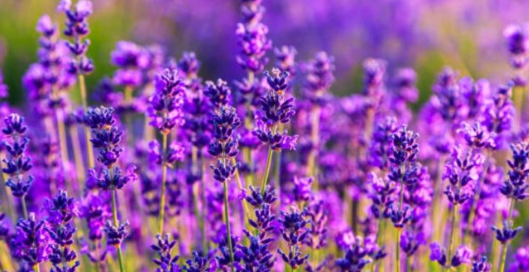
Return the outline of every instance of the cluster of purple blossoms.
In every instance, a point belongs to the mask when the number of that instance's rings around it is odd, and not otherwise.
[[[185,86],[178,75],[178,71],[173,69],[167,69],[164,71],[156,75],[154,80],[155,92],[150,99],[150,105],[148,109],[147,114],[151,120],[150,124],[157,129],[163,134],[167,134],[177,126],[181,126],[184,122],[182,110],[184,99],[184,88]]]
[[[2,130],[5,139],[2,143],[3,148],[6,152],[6,157],[3,159],[4,165],[1,171],[10,178],[6,181],[6,186],[10,188],[13,195],[18,198],[22,198],[22,203],[25,203],[23,199],[28,193],[33,182],[33,176],[28,173],[32,166],[31,160],[27,155],[27,150],[29,142],[29,137],[25,135],[27,130],[24,118],[16,114],[12,114],[4,119],[5,126]],[[26,207],[24,207],[24,212],[27,213]],[[26,213],[24,217],[28,217]]]
[[[72,7],[71,0],[62,0],[57,10],[64,12],[66,15],[67,21],[63,32],[65,36],[71,38],[73,41],[66,43],[71,53],[76,59],[72,60],[69,66],[70,73],[79,75],[88,74],[94,70],[94,66],[92,60],[85,56],[90,44],[89,40],[84,38],[89,34],[90,30],[88,24],[87,19],[92,13],[92,2],[87,0],[82,0],[78,2]]]

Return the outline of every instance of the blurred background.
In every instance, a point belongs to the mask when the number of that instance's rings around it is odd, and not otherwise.
[[[385,58],[389,63],[389,73],[403,66],[412,66],[418,71],[421,94],[419,103],[427,98],[436,73],[444,66],[449,65],[474,78],[486,77],[497,83],[507,80],[511,73],[502,32],[507,24],[529,21],[529,1],[523,0],[264,0],[266,11],[264,22],[270,29],[269,35],[275,47],[292,44],[298,51],[298,60],[310,59],[318,50],[324,50],[335,56],[337,80],[332,90],[339,95],[360,91],[362,60],[368,57]],[[236,65],[235,56],[237,49],[235,35],[236,24],[240,19],[239,0],[94,0],[94,14],[89,19],[91,28],[89,56],[94,59],[96,71],[88,77],[89,88],[94,87],[104,75],[111,75],[115,69],[110,62],[110,53],[118,40],[131,40],[143,45],[158,44],[165,46],[168,54],[179,57],[183,51],[195,51],[202,62],[201,75],[206,79],[222,77],[230,81],[243,76],[243,71]],[[31,62],[35,62],[38,36],[34,28],[40,15],[48,14],[62,25],[64,17],[55,11],[59,0],[0,0],[0,65],[10,90],[11,103],[23,103],[25,95],[21,82],[21,78]]]

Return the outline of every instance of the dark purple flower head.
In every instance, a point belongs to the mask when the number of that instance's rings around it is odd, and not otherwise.
[[[223,79],[218,79],[216,83],[209,81],[205,82],[204,95],[208,97],[211,103],[217,108],[224,106],[229,104],[231,99],[231,88],[226,84],[228,83],[222,80]]]
[[[192,79],[196,78],[201,65],[200,61],[197,58],[194,52],[184,52],[181,59],[179,60],[177,65],[178,67],[178,71],[179,71],[182,78],[188,79]]]
[[[135,174],[136,168],[135,166],[129,166],[124,174],[119,167],[113,167],[113,170],[108,169],[104,169],[101,175],[98,180],[98,185],[102,190],[106,190],[121,189],[128,183],[136,181],[138,179],[136,173]]]
[[[393,203],[389,210],[389,217],[391,220],[396,229],[400,229],[402,228],[409,222],[413,219],[413,208],[409,208],[411,207],[407,205],[404,205],[400,210],[397,204]]]
[[[193,251],[193,259],[187,260],[185,264],[183,266],[183,270],[186,272],[199,272],[210,271],[211,267],[208,256],[204,256],[200,253],[196,251]]]
[[[104,231],[107,235],[107,244],[115,246],[119,246],[126,237],[128,233],[127,228],[129,224],[128,220],[127,222],[122,223],[117,227],[113,225],[110,221],[107,221],[105,227],[104,226]]]
[[[526,191],[529,189],[529,185],[527,182],[527,178],[529,174],[528,162],[529,160],[529,147],[526,142],[522,142],[515,145],[511,145],[512,155],[512,159],[507,161],[510,169],[508,172],[508,179],[504,181],[500,189],[500,192],[507,197],[512,198],[514,202],[514,200],[522,200],[528,197],[529,195]]]
[[[67,17],[66,28],[64,31],[64,34],[69,37],[79,36],[83,36],[88,34],[89,30],[87,20],[86,22],[87,17],[91,15],[92,11],[92,2],[87,0],[82,0],[77,3],[72,9],[70,0],[62,0],[58,7],[58,11],[64,11]]]
[[[234,165],[230,162],[223,162],[222,160],[218,160],[216,165],[212,165],[210,166],[213,170],[213,178],[218,181],[222,183],[223,183],[228,180],[234,175],[237,170],[238,165],[236,164]]]
[[[479,178],[478,171],[483,166],[483,157],[479,154],[473,154],[460,147],[456,147],[451,158],[446,165],[444,176],[449,182],[449,184],[446,188],[444,193],[448,198],[451,203],[455,205],[462,204],[472,197],[474,193],[473,188],[474,184],[477,180]]]
[[[222,106],[216,112],[211,121],[213,128],[213,135],[215,139],[221,142],[224,142],[231,138],[236,130],[241,124],[241,121],[237,114],[235,108],[228,106]]]
[[[505,221],[504,221],[502,229],[492,226],[492,230],[495,232],[495,236],[496,240],[497,240],[503,244],[506,244],[515,238],[517,235],[522,229],[522,227],[517,227],[515,228],[511,227],[509,222]]]
[[[63,32],[66,36],[71,38],[71,42],[68,42],[67,45],[73,55],[77,57],[77,60],[72,60],[70,70],[72,73],[85,74],[92,72],[94,68],[93,65],[92,60],[87,58],[86,55],[90,41],[82,38],[87,35],[90,31],[87,20],[88,16],[90,16],[92,12],[92,2],[87,0],[81,0],[71,9],[71,0],[63,0],[59,5],[58,10],[64,12],[67,18],[66,22],[66,26]]]
[[[417,142],[419,135],[410,130],[409,131],[405,125],[397,131],[391,135],[392,147],[391,156],[388,160],[397,167],[399,167],[406,163],[414,163],[417,159],[417,155],[419,151],[419,146]]]
[[[111,52],[111,62],[118,67],[123,68],[134,68],[143,69],[147,68],[149,61],[148,56],[144,48],[132,42],[128,41],[120,41],[116,44],[116,48]]]
[[[472,265],[471,272],[490,272],[491,270],[491,265],[488,261],[487,263],[487,258],[486,256],[482,256],[482,258],[478,260],[474,260],[472,263]]]
[[[292,136],[288,135],[287,131],[280,132],[272,130],[272,128],[265,123],[258,119],[256,121],[256,125],[252,133],[262,142],[267,144],[274,150],[295,150],[297,145],[298,135],[294,135]]]
[[[5,126],[2,131],[6,138],[2,143],[2,147],[6,152],[2,169],[3,173],[7,174],[9,177],[5,185],[10,188],[15,197],[22,197],[27,194],[33,182],[33,176],[26,174],[32,167],[31,159],[26,155],[29,142],[29,138],[25,134],[27,129],[24,122],[24,118],[16,114],[11,114],[4,119]]]
[[[257,112],[261,120],[266,123],[267,126],[274,126],[280,123],[286,123],[290,122],[291,118],[295,114],[294,105],[294,98],[286,98],[282,95],[274,92],[270,92],[262,98],[261,97],[260,106],[261,111]]]
[[[507,27],[504,31],[504,36],[506,40],[508,49],[511,59],[511,63],[515,69],[520,69],[526,66],[529,60],[529,25],[511,25]]]
[[[289,74],[287,71],[276,69],[278,68],[274,68],[269,72],[270,71],[265,71],[265,75],[267,79],[268,84],[274,91],[280,95],[282,95],[284,91],[288,88],[289,80]]]
[[[37,220],[34,213],[30,213],[27,219],[19,219],[16,226],[17,227],[16,234],[11,238],[10,245],[13,256],[26,262],[31,267],[40,263],[44,262],[48,259],[49,251],[49,236],[45,229],[45,220]]]
[[[104,107],[102,106],[97,108],[89,108],[86,113],[84,117],[84,121],[86,125],[95,130],[102,130],[107,129],[115,125],[116,121],[114,114],[114,109],[110,107]]]
[[[147,114],[151,119],[150,125],[160,130],[163,134],[167,134],[176,126],[184,125],[183,110],[185,91],[185,85],[178,76],[178,71],[175,69],[166,69],[161,73],[156,74],[154,80],[155,92],[150,99],[150,105]]]
[[[171,241],[171,240],[168,234],[163,236],[157,235],[156,237],[158,242],[150,247],[155,251],[159,258],[152,260],[158,266],[155,272],[175,272],[179,271],[179,266],[177,262],[179,258],[178,254],[173,256],[172,251],[176,244],[176,240]]]
[[[20,116],[17,114],[10,114],[10,115],[4,118],[5,127],[2,129],[2,133],[7,136],[16,137],[17,137],[25,133],[27,128],[25,125],[24,118]]]
[[[66,224],[71,222],[79,213],[77,206],[74,199],[69,197],[67,192],[63,190],[59,190],[59,191],[55,197],[48,201],[47,205],[49,215],[48,222],[55,224]]]
[[[277,194],[276,190],[272,187],[268,185],[266,189],[262,195],[261,190],[259,187],[255,187],[251,185],[250,186],[250,191],[251,193],[245,197],[245,200],[253,206],[257,208],[265,204],[271,205],[271,204],[277,200]]]
[[[336,264],[340,269],[340,271],[362,271],[366,266],[372,262],[372,260],[369,255],[369,250],[367,250],[365,241],[360,237],[353,237],[353,240],[349,247],[345,249],[345,255],[343,258],[336,260]]]

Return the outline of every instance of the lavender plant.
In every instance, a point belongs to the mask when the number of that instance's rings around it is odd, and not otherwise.
[[[37,59],[29,66],[22,80],[28,102],[24,105],[7,103],[8,92],[17,92],[8,69],[5,77],[0,75],[0,118],[4,119],[0,149],[2,168],[0,195],[0,271],[188,271],[192,272],[221,271],[525,271],[529,269],[527,238],[522,232],[528,218],[522,202],[528,197],[529,130],[525,98],[529,45],[526,25],[510,26],[505,29],[506,54],[514,71],[507,81],[500,76],[477,80],[454,51],[438,60],[457,60],[457,69],[445,67],[433,82],[431,97],[424,88],[429,70],[422,66],[399,68],[384,59],[366,58],[358,78],[355,70],[345,71],[342,58],[330,56],[340,49],[321,43],[329,53],[318,52],[311,61],[297,60],[307,54],[303,46],[280,46],[272,50],[272,39],[279,31],[271,18],[277,18],[279,4],[273,1],[240,0],[240,23],[231,31],[236,63],[245,72],[241,80],[231,77],[231,65],[212,67],[212,55],[183,50],[179,59],[171,55],[181,49],[120,39],[110,54],[110,63],[118,69],[111,75],[94,79],[100,82],[96,88],[84,78],[96,68],[87,54],[90,15],[97,20],[105,7],[99,2],[62,0],[58,9],[67,16],[62,41],[54,16],[43,15],[37,22],[39,38]],[[347,91],[359,93],[343,93],[333,82],[347,74],[352,75]],[[219,68],[226,70],[226,80],[209,81]],[[79,144],[78,126],[86,128],[87,145]],[[230,55],[207,43],[220,59]],[[102,40],[100,24],[95,24],[93,37]],[[78,80],[81,108],[76,106],[75,85]],[[161,28],[164,16],[153,17]],[[94,53],[113,48],[96,46]],[[163,3],[170,14],[174,3]],[[287,10],[295,1],[280,5]],[[299,6],[299,16],[309,17]],[[195,31],[208,36],[209,29]]]

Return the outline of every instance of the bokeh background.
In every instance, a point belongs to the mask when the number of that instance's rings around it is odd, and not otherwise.
[[[333,87],[333,93],[344,94],[360,90],[362,60],[369,56],[388,59],[390,72],[402,66],[413,66],[419,74],[420,103],[427,98],[436,73],[445,65],[449,65],[474,78],[487,77],[498,83],[508,79],[510,72],[502,32],[508,24],[529,21],[529,1],[524,0],[264,0],[266,10],[264,21],[269,27],[274,46],[293,45],[298,49],[298,60],[309,59],[316,51],[325,50],[336,57],[337,82]],[[169,55],[180,56],[183,51],[195,51],[203,64],[201,74],[206,80],[221,76],[229,81],[243,75],[235,62],[236,47],[235,32],[236,24],[239,19],[239,0],[94,0],[95,14],[89,19],[92,31],[89,37],[92,43],[88,53],[95,62],[97,71],[88,77],[88,85],[93,88],[104,75],[111,75],[114,69],[109,60],[110,53],[118,40],[132,40],[143,45],[157,43],[165,46]],[[25,93],[20,80],[30,63],[35,61],[38,35],[34,29],[40,15],[47,13],[59,22],[64,18],[54,10],[59,0],[0,0],[0,64],[10,91],[11,103],[23,104]]]

